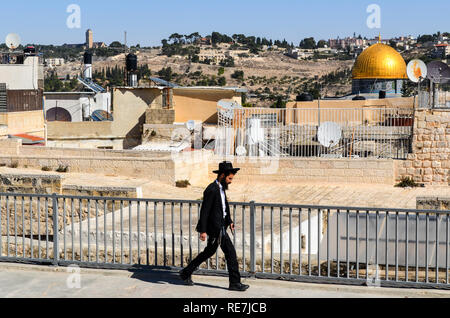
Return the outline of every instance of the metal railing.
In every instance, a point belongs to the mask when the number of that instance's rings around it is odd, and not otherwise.
[[[444,83],[446,84],[441,84],[434,90],[429,91],[425,90],[420,91],[418,95],[418,102],[419,108],[432,109],[450,109],[450,83]]]
[[[230,155],[274,157],[310,157],[359,158],[364,157],[406,159],[411,147],[413,119],[413,109],[368,107],[356,108],[313,108],[309,109],[301,108],[274,109],[268,108],[241,108],[227,109],[218,107],[218,134],[216,138],[216,153],[223,156]]]
[[[450,288],[449,277],[450,211],[390,209],[270,204],[248,202],[244,203],[230,203],[231,213],[236,226],[236,233],[230,236],[236,248],[240,269],[244,277],[275,278],[312,282],[401,287]],[[186,266],[207,244],[200,241],[194,229],[199,217],[201,201],[118,198],[25,194],[4,194],[0,195],[1,214],[0,261],[34,263],[66,266],[77,265],[85,267],[130,269],[135,267],[177,269]],[[227,269],[223,253],[219,250],[216,255],[200,266],[198,273],[225,274]]]

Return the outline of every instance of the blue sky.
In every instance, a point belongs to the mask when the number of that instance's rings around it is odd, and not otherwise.
[[[169,1],[141,0],[118,1],[114,0],[44,0],[40,1],[26,0],[24,1],[3,1],[0,13],[0,43],[9,32],[20,33],[23,43],[57,44],[70,43],[83,43],[85,30],[89,28],[94,29],[94,40],[109,43],[115,40],[123,41],[124,31],[128,31],[128,44],[159,45],[162,38],[166,38],[173,33],[187,34],[198,32],[205,35],[215,31],[228,34],[241,33],[275,39],[285,39],[296,44],[305,37],[314,36],[317,40],[339,36],[344,37],[354,33],[369,37],[373,37],[381,33],[384,38],[400,35],[414,35],[434,33],[439,30],[450,32],[450,0],[368,0],[271,0],[173,0]],[[369,15],[366,11],[367,6],[374,3],[381,7],[381,29],[369,29],[365,23]],[[66,11],[69,4],[78,4],[81,9],[81,29],[70,29],[65,25],[69,15]]]

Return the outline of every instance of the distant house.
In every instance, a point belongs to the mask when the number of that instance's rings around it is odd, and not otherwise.
[[[446,56],[450,55],[450,45],[446,43],[442,43],[440,44],[436,44],[435,47],[433,54],[433,57],[440,58],[444,59]]]
[[[93,44],[93,48],[105,48],[107,47],[106,43],[102,42],[94,42]]]
[[[200,38],[196,40],[196,44],[203,45],[211,45],[211,38],[207,37],[204,37]]]

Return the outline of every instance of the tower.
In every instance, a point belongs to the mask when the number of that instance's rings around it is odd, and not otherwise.
[[[86,47],[89,49],[93,48],[93,31],[90,29],[89,28],[86,32]]]

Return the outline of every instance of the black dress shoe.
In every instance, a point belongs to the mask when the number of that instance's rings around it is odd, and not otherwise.
[[[191,276],[187,276],[184,271],[185,270],[181,270],[179,273],[181,280],[183,280],[187,286],[194,286],[194,282],[192,281]]]
[[[241,284],[242,283],[238,283],[236,284],[230,284],[229,289],[231,291],[242,291],[240,292],[246,291],[249,287],[249,285]]]

